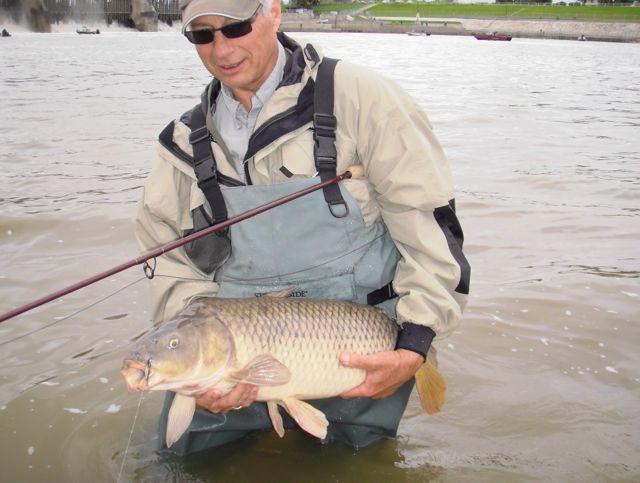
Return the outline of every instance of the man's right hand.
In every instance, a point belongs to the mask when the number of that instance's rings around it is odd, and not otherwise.
[[[200,393],[196,394],[196,406],[214,413],[226,413],[232,410],[247,407],[255,401],[258,395],[259,387],[251,384],[239,383],[228,393],[223,396],[218,389],[213,389]]]

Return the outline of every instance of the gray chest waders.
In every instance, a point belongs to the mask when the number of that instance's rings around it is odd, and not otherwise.
[[[318,191],[231,227],[230,233],[210,240],[210,249],[221,251],[208,262],[222,261],[213,278],[220,286],[218,297],[253,297],[297,285],[296,296],[318,299],[339,299],[375,304],[395,318],[395,299],[390,287],[399,254],[382,220],[366,226],[357,203],[346,189],[333,185],[322,192]],[[196,108],[192,121],[202,122],[199,128],[192,124],[193,162],[199,184],[211,207],[213,221],[219,221],[318,182],[316,177],[273,185],[245,185],[225,183],[215,171],[215,164],[201,109]],[[327,440],[340,440],[355,448],[367,446],[384,437],[394,437],[413,385],[412,379],[392,396],[383,400],[331,398],[313,401],[313,405],[325,413],[329,422]],[[256,430],[272,430],[265,403],[254,403],[250,407],[225,414],[215,414],[198,409],[188,430],[170,449],[164,447],[159,450],[180,454],[189,454],[229,442]],[[321,181],[336,175],[335,120],[333,113],[333,73],[336,61],[326,58],[320,66],[314,93],[314,156]],[[160,442],[164,441],[167,414],[174,395],[168,392],[160,421]],[[284,414],[285,428],[297,427],[288,415]],[[225,242],[231,238],[231,253],[226,252]]]

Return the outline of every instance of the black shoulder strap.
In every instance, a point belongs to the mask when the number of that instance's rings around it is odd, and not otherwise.
[[[211,208],[213,216],[213,224],[218,223],[227,219],[228,215],[225,202],[218,181],[217,167],[211,146],[211,141],[210,134],[207,128],[205,115],[200,105],[192,110],[190,121],[191,133],[189,139],[193,149],[194,164],[193,165],[199,187],[203,192]]]
[[[319,66],[314,89],[314,113],[313,117],[314,135],[314,159],[321,181],[325,181],[336,176],[337,162],[337,151],[335,145],[337,121],[334,115],[334,72],[338,60],[325,57]],[[349,211],[340,191],[338,183],[323,188],[324,197],[333,216],[339,218],[345,217]],[[343,208],[335,208],[341,206]]]

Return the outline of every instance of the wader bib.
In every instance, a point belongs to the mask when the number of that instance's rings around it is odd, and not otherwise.
[[[300,288],[293,295],[308,298],[354,300],[365,304],[369,292],[388,283],[393,276],[398,257],[397,251],[383,223],[379,222],[365,226],[357,203],[344,188],[343,195],[349,209],[347,216],[336,219],[328,209],[321,192],[315,192],[231,227],[232,253],[227,262],[216,272],[215,280],[221,285],[217,296],[227,298],[252,297],[296,285]],[[329,422],[327,440],[339,440],[355,448],[367,446],[382,438],[395,436],[400,419],[405,409],[413,384],[413,378],[389,398],[378,400],[363,398],[344,400],[338,397],[309,402],[325,414]],[[265,403],[257,402],[246,408],[223,414],[216,414],[197,408],[189,429],[168,451],[179,454],[188,454],[230,442],[256,430],[273,430]],[[275,185],[232,187],[221,188],[230,216],[319,182],[314,178]],[[159,442],[164,442],[167,414],[174,395],[169,391],[162,411]],[[390,300],[380,305],[393,317],[395,300]],[[287,414],[283,414],[286,428],[298,427]]]
[[[376,304],[394,318],[396,300],[389,287],[400,255],[381,219],[366,227],[358,204],[347,190],[336,185],[331,190],[317,191],[230,227],[231,251],[229,258],[215,273],[214,279],[220,286],[217,296],[225,298],[244,298],[260,296],[296,285],[295,297],[349,300],[365,304]],[[383,438],[395,435],[414,383],[412,378],[390,397],[380,400],[361,398],[345,400],[338,397],[308,401],[326,415],[329,425],[326,441],[339,440],[354,448],[365,447]],[[169,449],[164,446],[167,416],[175,393],[167,392],[160,420],[160,451],[184,455],[212,448],[240,438],[253,431],[274,430],[265,403],[256,401],[249,407],[219,415],[197,408],[188,430]],[[212,209],[214,219],[238,214],[319,182],[318,177],[270,185],[221,186],[214,178],[198,175],[202,165],[195,142],[201,141],[202,134],[192,131],[196,172],[201,188],[212,204],[218,202]],[[321,181],[335,175],[336,166],[334,141],[335,119],[332,114],[333,93],[323,97],[329,101],[330,114],[317,113],[318,109],[329,109],[317,100],[314,121],[316,143],[315,156]],[[297,424],[286,413],[282,412],[285,429],[297,428]],[[224,199],[224,210],[219,206],[220,196]],[[207,188],[206,183],[215,184],[214,188]]]

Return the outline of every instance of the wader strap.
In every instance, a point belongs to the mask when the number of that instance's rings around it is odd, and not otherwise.
[[[314,93],[314,113],[313,117],[314,135],[314,159],[321,181],[325,181],[336,176],[337,158],[337,151],[335,145],[337,121],[334,115],[334,72],[338,60],[325,57],[318,68]],[[337,218],[345,217],[348,213],[348,207],[341,194],[339,184],[333,184],[323,188],[324,197],[333,216]]]
[[[190,125],[192,130],[189,137],[189,141],[193,148],[194,160],[194,169],[199,187],[202,191],[209,204],[212,211],[213,219],[213,224],[218,223],[227,219],[228,215],[225,202],[218,181],[217,168],[211,145],[211,139],[210,134],[206,126],[205,116],[201,108],[197,107],[192,112],[190,120]]]
[[[392,299],[398,296],[398,295],[394,290],[390,281],[388,284],[382,287],[367,294],[367,305],[376,305],[388,300]]]

